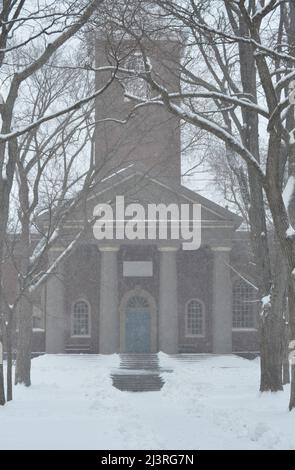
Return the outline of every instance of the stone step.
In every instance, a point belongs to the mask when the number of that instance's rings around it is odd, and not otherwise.
[[[158,355],[151,355],[125,354],[121,354],[120,357],[120,367],[122,368],[133,369],[159,369],[159,360],[157,356]]]
[[[204,361],[204,360],[212,358],[214,356],[213,354],[199,353],[198,354],[194,353],[182,353],[180,354],[175,354],[168,356],[171,357],[171,358],[181,362],[190,363],[196,363]],[[217,357],[221,355],[216,355]]]
[[[164,384],[164,381],[160,375],[156,374],[115,374],[111,376],[113,381],[113,386],[118,389],[122,391],[135,392],[147,392],[160,391]]]
[[[157,354],[126,354],[120,354],[120,367],[113,371],[111,375],[113,382],[113,386],[122,391],[137,392],[144,392],[159,391],[163,387],[164,381],[160,374],[162,372]]]
[[[67,354],[89,354],[90,352],[90,345],[76,344],[67,344],[65,348],[66,355]]]

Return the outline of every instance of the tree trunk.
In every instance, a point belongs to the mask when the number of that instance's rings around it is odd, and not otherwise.
[[[283,349],[283,385],[286,385],[290,383],[290,374],[289,353],[289,349],[290,335],[289,326],[288,313],[286,310],[286,317],[284,320],[284,328]]]
[[[4,298],[3,295],[3,265],[5,249],[4,249],[7,233],[7,229],[9,210],[9,203],[10,193],[13,181],[14,171],[15,167],[16,145],[17,144],[16,140],[12,140],[8,145],[10,156],[9,161],[6,166],[6,177],[3,179],[3,167],[5,159],[5,155],[6,143],[1,143],[0,146],[0,307],[3,313]],[[0,366],[0,404],[5,404],[4,380],[3,367]],[[10,126],[11,120],[8,120],[5,124],[5,114],[2,113],[2,118],[3,122],[1,131],[5,133],[10,130]],[[2,330],[3,334],[5,330],[4,324]],[[2,387],[4,392],[1,392]]]
[[[273,285],[271,289],[270,299],[270,303],[265,305],[262,313],[260,329],[261,351],[261,378],[260,391],[279,391],[283,389],[283,379],[282,374],[283,366],[284,350],[283,346],[285,337],[285,321],[284,316],[286,309],[286,288],[288,277],[288,272],[286,263],[278,243],[275,244],[275,261],[273,271]]]
[[[21,183],[19,189],[19,198],[21,210],[21,238],[20,242],[21,248],[20,273],[21,273],[19,288],[20,288],[19,312],[17,324],[18,326],[16,367],[15,384],[21,383],[27,386],[31,386],[31,380],[30,376],[31,366],[32,334],[32,301],[28,287],[30,279],[27,277],[30,269],[30,251],[31,247],[30,240],[30,234],[29,189],[28,182],[21,170],[20,173],[20,179]]]
[[[5,404],[5,398],[4,381],[3,364],[0,364],[0,406],[6,405]]]
[[[283,385],[291,384],[290,383],[290,365],[288,359],[288,358],[284,360],[283,365]]]
[[[291,392],[289,406],[289,410],[292,411],[295,407],[295,365],[291,365]]]
[[[27,294],[26,294],[21,297],[20,304],[18,322],[17,354],[16,365],[15,384],[23,384],[27,386],[31,386],[30,370],[31,372],[31,361],[32,339],[32,304]]]
[[[5,405],[6,401],[5,397],[4,374],[3,366],[4,344],[3,340],[5,328],[5,323],[3,313],[3,308],[1,308],[0,314],[0,339],[1,357],[2,355],[0,362],[0,406],[1,406]],[[0,308],[3,304],[2,299],[3,294],[2,291],[2,273],[3,247],[3,243],[1,243],[1,227],[0,230]],[[0,222],[0,228],[1,226],[1,220]]]
[[[6,405],[5,404],[5,395],[4,382],[3,363],[2,364],[0,360],[0,406]],[[0,347],[3,354],[3,345],[3,344],[0,337]],[[3,360],[3,355],[2,356],[1,360],[2,358]]]
[[[12,374],[13,358],[12,346],[13,338],[12,339],[13,332],[13,318],[12,313],[10,313],[8,318],[8,322],[6,330],[7,339],[6,339],[7,361],[7,401],[11,401],[13,398]]]
[[[272,308],[270,307],[269,315],[263,321],[263,325],[261,328],[261,369],[260,392],[270,391],[273,392],[283,390],[282,375],[282,350],[281,346],[282,342],[281,340],[282,336],[282,323],[271,312]]]
[[[282,378],[282,359],[283,311],[285,299],[287,277],[285,267],[281,261],[282,257],[280,253],[275,255],[278,259],[272,270],[269,248],[264,198],[262,183],[257,174],[249,164],[248,166],[248,175],[250,199],[251,204],[248,210],[252,248],[255,258],[259,282],[259,293],[262,298],[271,293],[271,304],[267,309],[267,315],[262,315],[260,326],[260,344],[261,364],[260,391],[279,391],[283,389]],[[241,79],[244,93],[255,103],[257,103],[257,81],[255,59],[253,55],[252,45],[240,42],[239,46]],[[257,113],[242,108],[242,114],[244,126],[243,131],[243,143],[256,159],[260,163],[259,138],[259,122]],[[240,36],[249,36],[248,26],[241,17],[239,25]]]
[[[291,339],[291,340],[295,339],[295,280],[290,278],[288,293],[289,316],[290,331]],[[289,406],[290,411],[295,408],[295,365],[291,365],[291,390]]]
[[[1,341],[2,353],[4,348],[3,339],[5,328],[5,324],[3,314],[3,290],[2,292],[3,286],[3,275],[2,271],[3,267],[4,249],[3,250],[4,244],[4,240],[6,229],[7,218],[1,219],[1,215],[7,215],[7,211],[5,211],[5,197],[1,198],[2,194],[4,195],[3,186],[0,178],[0,306],[1,310],[0,315],[0,331],[2,332],[2,336],[0,333],[0,343]],[[1,406],[5,405],[6,399],[5,399],[4,376],[3,364],[0,364],[0,404]],[[1,145],[0,150],[1,152]]]

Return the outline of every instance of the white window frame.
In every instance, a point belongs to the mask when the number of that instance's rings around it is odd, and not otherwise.
[[[235,332],[245,332],[243,333],[252,332],[257,332],[258,328],[259,327],[252,326],[254,327],[236,327],[232,326],[232,331]],[[235,278],[232,284],[232,309],[233,321],[234,319],[234,287],[235,283],[240,282],[248,283],[245,281],[242,280],[244,279]],[[255,310],[253,310],[253,317],[254,325],[257,324],[257,320],[255,314]],[[254,296],[253,295],[253,305],[255,301]]]
[[[74,338],[91,338],[91,310],[90,303],[84,298],[80,298],[73,302],[71,310],[71,337]],[[74,309],[76,304],[80,302],[85,302],[83,303],[87,304],[88,310],[88,314],[87,312],[88,318],[88,334],[82,335],[78,335],[74,334],[74,313],[75,315]]]
[[[185,337],[188,338],[204,338],[206,335],[206,322],[205,305],[203,301],[198,298],[190,298],[185,304]],[[188,329],[188,308],[189,304],[194,301],[195,301],[199,303],[202,307],[202,314],[203,330],[202,334],[192,334]]]

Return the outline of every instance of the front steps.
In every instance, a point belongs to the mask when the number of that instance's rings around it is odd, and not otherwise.
[[[173,372],[170,370],[160,368],[159,361],[157,354],[120,354],[120,367],[112,372],[111,376],[113,381],[113,386],[122,391],[137,392],[152,392],[161,390],[164,384],[164,380],[162,376],[162,372]]]
[[[185,363],[197,363],[202,361],[205,359],[211,358],[213,356],[220,356],[219,354],[215,354],[215,355],[208,353],[179,353],[181,354],[176,354],[170,355],[170,357],[180,362]]]
[[[68,354],[89,354],[90,352],[90,345],[86,344],[78,344],[74,343],[76,344],[67,344],[65,349],[65,353]]]

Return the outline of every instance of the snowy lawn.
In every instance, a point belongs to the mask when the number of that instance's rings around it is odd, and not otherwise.
[[[288,389],[278,394],[266,394],[262,396],[256,391],[259,380],[259,360],[251,361],[232,356],[201,358],[199,363],[187,364],[160,354],[161,367],[169,366],[174,369],[174,373],[165,373],[166,384],[160,392],[139,393],[121,392],[111,386],[110,371],[119,365],[119,356],[45,356],[34,359],[32,367],[32,388],[16,387],[14,401],[0,409],[0,449],[197,449],[295,449],[295,412],[288,413]]]

